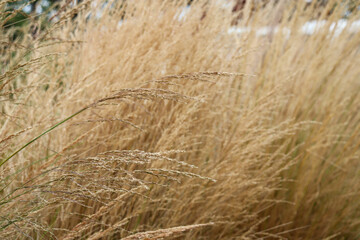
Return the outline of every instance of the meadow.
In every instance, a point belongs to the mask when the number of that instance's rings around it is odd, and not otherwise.
[[[360,16],[355,1],[329,1],[325,4],[303,1],[248,1],[242,9],[234,11],[232,1],[193,1],[190,6],[186,1],[156,0],[116,1],[82,1],[75,5],[68,1],[60,2],[56,12],[44,24],[45,14],[33,17],[29,24],[8,28],[8,20],[22,9],[5,12],[8,1],[0,2],[0,193],[0,239],[122,239],[126,240],[157,239],[360,239],[360,34],[355,28]],[[311,28],[311,34],[303,27],[315,20],[322,26]]]

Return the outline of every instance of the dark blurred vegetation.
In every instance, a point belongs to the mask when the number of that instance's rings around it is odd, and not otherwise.
[[[59,7],[60,0],[21,0],[19,1],[3,1],[0,6],[0,21],[2,34],[2,38],[6,37],[6,39],[1,39],[4,42],[14,42],[17,40],[21,40],[24,36],[24,32],[23,30],[25,26],[31,30],[27,33],[31,34],[33,38],[36,38],[40,31],[45,28],[49,24],[51,17],[55,15]]]
[[[39,38],[41,30],[44,30],[51,23],[51,18],[55,16],[58,11],[61,0],[21,0],[17,1],[11,0],[0,0],[0,58],[0,74],[4,74],[9,70],[13,68],[18,69],[16,68],[22,69],[19,65],[21,61],[28,59],[36,42],[37,41],[24,41],[25,38],[31,38],[34,40]]]
[[[7,1],[1,4],[1,8],[2,28],[19,27],[23,26],[29,23],[30,19],[43,17],[47,18],[47,19],[51,17],[51,14],[54,14],[58,8],[59,0],[31,0],[33,1],[25,0],[19,1]]]

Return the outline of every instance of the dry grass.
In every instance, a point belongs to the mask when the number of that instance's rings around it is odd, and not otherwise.
[[[269,4],[264,7],[246,5],[238,22],[238,26],[250,26],[255,29],[267,24],[291,29],[289,37],[280,31],[260,37],[251,31],[241,35],[227,34],[236,17],[230,8],[220,8],[217,1],[194,1],[186,17],[179,19],[180,10],[185,4],[174,1],[140,1],[115,1],[106,5],[100,18],[94,17],[100,6],[87,1],[75,7],[64,4],[51,26],[34,36],[30,26],[22,28],[24,35],[13,42],[8,40],[12,30],[1,31],[0,90],[0,239],[149,239],[177,238],[186,239],[358,239],[360,235],[360,164],[360,35],[347,31],[335,38],[329,28],[323,28],[316,34],[307,37],[298,30],[305,22],[315,18],[336,21],[342,17],[344,4],[332,9],[334,1],[320,8],[314,4],[305,8],[305,1],[280,1],[278,5]],[[360,17],[355,11],[350,17],[350,22]],[[2,23],[6,23],[6,16],[1,15]],[[33,24],[39,24],[35,18]]]

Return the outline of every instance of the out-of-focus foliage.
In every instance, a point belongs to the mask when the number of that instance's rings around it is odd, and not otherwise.
[[[44,29],[49,23],[49,19],[56,13],[58,6],[58,0],[41,0],[27,1],[21,0],[23,1],[6,1],[1,4],[0,9],[1,31],[4,33],[10,31],[12,34],[4,34],[3,36],[7,35],[7,39],[1,39],[7,41],[14,42],[15,40],[23,37],[23,28],[30,27],[30,33],[35,37],[41,29]]]
[[[3,24],[2,28],[8,28],[16,26],[16,27],[20,27],[24,25],[29,23],[30,19],[35,18],[39,18],[44,16],[48,18],[56,12],[57,6],[60,1],[58,0],[34,0],[30,1],[26,0],[22,0],[20,1],[7,1],[1,5],[3,14],[1,14],[2,19],[7,19]]]

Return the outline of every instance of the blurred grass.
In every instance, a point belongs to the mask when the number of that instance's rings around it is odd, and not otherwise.
[[[359,18],[359,13],[351,7],[347,28],[337,37],[327,26],[312,35],[304,35],[299,29],[310,20],[326,20],[329,24],[343,18],[344,13],[353,2],[328,1],[325,5],[295,1],[281,1],[277,3],[248,2],[240,13],[232,11],[232,5],[223,5],[217,1],[193,1],[190,8],[182,1],[111,1],[106,4],[94,1],[85,1],[75,6],[65,2],[60,3],[57,17],[34,35],[32,25],[41,24],[42,19],[32,18],[31,23],[1,30],[0,123],[0,239],[151,239],[172,238],[197,239],[356,239],[360,237],[359,215],[360,83],[359,35],[347,29]],[[260,36],[254,31],[229,34],[229,27],[246,27],[259,29],[265,25],[273,27],[269,34]],[[21,31],[22,37],[13,38],[14,31]],[[290,29],[289,35],[275,29]],[[188,13],[179,18],[185,8]]]

